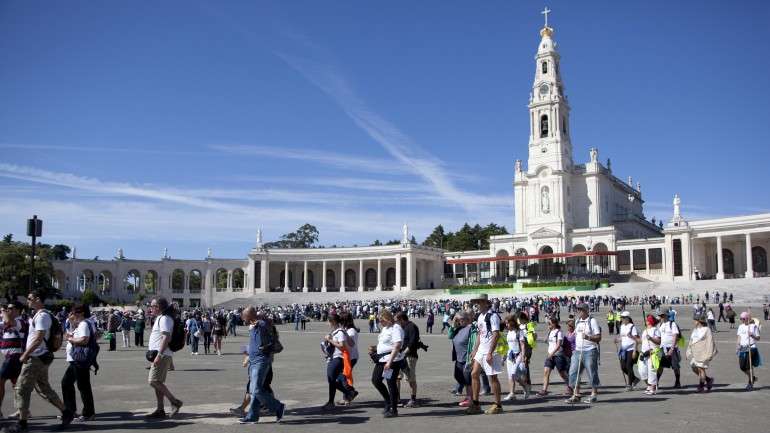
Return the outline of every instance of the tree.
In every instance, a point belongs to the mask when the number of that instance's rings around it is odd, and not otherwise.
[[[489,240],[490,236],[499,235],[508,233],[506,228],[493,223],[483,227],[478,224],[471,226],[467,222],[456,232],[445,232],[444,228],[439,224],[422,244],[451,251],[465,251],[489,248]]]
[[[28,294],[31,273],[30,262],[31,244],[25,242],[13,241],[11,235],[6,235],[0,245],[0,296],[4,297],[9,301],[15,301],[17,296]],[[36,247],[35,274],[34,287],[45,291],[48,297],[60,297],[60,293],[52,286],[53,269],[52,262],[53,256],[50,245],[40,244]]]
[[[69,246],[61,244],[55,244],[51,249],[52,256],[54,260],[67,260],[71,250]]]
[[[401,243],[401,241],[396,239],[392,240],[387,241],[385,245],[400,245]]]
[[[442,225],[437,225],[434,229],[430,235],[423,241],[422,245],[437,248],[443,248],[446,234],[444,229]]]
[[[315,226],[306,223],[300,227],[294,232],[282,235],[280,240],[264,244],[265,248],[312,248],[318,240],[319,236],[319,232]]]
[[[378,239],[376,240],[371,244],[369,245],[372,246],[382,246],[382,244],[380,240]]]

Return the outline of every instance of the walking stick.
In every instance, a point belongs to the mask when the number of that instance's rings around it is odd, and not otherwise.
[[[626,372],[623,369],[624,365],[622,364],[622,360],[620,355],[620,351],[618,347],[617,341],[615,341],[616,353],[618,354],[618,358],[621,363],[621,371],[623,378],[625,386],[628,387],[629,385],[627,378]],[[628,356],[627,353],[626,356]]]

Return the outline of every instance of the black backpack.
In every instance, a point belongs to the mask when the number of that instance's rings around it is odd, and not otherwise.
[[[171,338],[168,347],[172,352],[176,352],[184,348],[186,343],[185,332],[185,326],[178,313],[171,309],[163,314],[172,318],[173,322]]]
[[[48,314],[51,319],[51,326],[49,332],[49,338],[44,340],[47,350],[52,354],[56,353],[61,348],[63,341],[63,329],[61,324],[59,320],[52,314],[46,310],[44,310],[40,313]]]

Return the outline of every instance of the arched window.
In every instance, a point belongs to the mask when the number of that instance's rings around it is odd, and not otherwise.
[[[312,289],[315,287],[314,280],[314,275],[312,270],[308,269],[307,280],[307,285],[308,289]],[[304,273],[303,275],[303,282],[304,280]]]
[[[171,285],[172,293],[184,293],[185,276],[185,272],[181,269],[176,269],[172,272],[171,281]]]
[[[732,251],[728,249],[723,249],[722,256],[723,254],[723,274],[734,274],[735,272],[734,261],[734,257]]]
[[[82,273],[78,276],[77,287],[78,291],[83,292],[86,290],[93,290],[94,282],[94,273],[90,270],[87,269],[82,271]]]
[[[541,116],[540,121],[540,132],[541,130],[540,137],[542,138],[547,137],[549,133],[549,125],[548,116],[544,114],[544,115]]]
[[[195,269],[190,272],[189,277],[189,289],[190,293],[200,293],[202,289],[202,276],[201,271]]]
[[[766,274],[768,272],[767,259],[767,255],[766,250],[760,246],[756,246],[752,248],[752,258],[753,268],[754,272],[762,274]]]
[[[542,70],[542,74],[547,74],[548,72],[548,65],[547,61],[543,61],[541,65]]]
[[[345,271],[345,285],[346,289],[357,288],[356,273],[351,269],[349,269]]]
[[[112,274],[108,271],[102,271],[97,278],[97,290],[102,294],[106,294],[110,293],[112,285]]]
[[[510,269],[509,265],[509,261],[505,260],[495,261],[496,270],[496,278],[504,280],[508,277]],[[496,252],[496,257],[508,257],[509,253],[507,250],[503,249]]]
[[[132,270],[127,273],[124,281],[125,285],[125,290],[129,293],[133,293],[137,292],[140,288],[140,284],[141,280],[140,273],[136,270]]]
[[[242,291],[244,287],[245,279],[244,271],[239,268],[232,271],[232,287],[233,291]]]
[[[370,268],[366,270],[365,277],[365,287],[368,288],[376,288],[377,282],[377,275],[376,271],[372,268]]]
[[[333,288],[337,287],[336,282],[335,276],[335,272],[331,269],[327,269],[326,272],[326,283],[327,291],[332,288]]]
[[[220,268],[216,271],[214,280],[216,291],[223,291],[227,288],[228,284],[228,275],[227,270],[223,268]]]
[[[396,278],[396,272],[395,268],[390,267],[392,268],[388,268],[386,272],[385,285],[386,288],[391,289],[395,286]]]
[[[286,273],[285,275],[285,270],[281,270],[279,277],[279,283],[282,288],[286,287],[285,284],[286,280],[285,279]],[[294,286],[293,273],[292,271],[289,271],[288,280],[288,285],[290,292]]]
[[[157,272],[153,270],[150,270],[146,272],[144,279],[144,285],[146,293],[155,293],[158,288],[158,276]]]

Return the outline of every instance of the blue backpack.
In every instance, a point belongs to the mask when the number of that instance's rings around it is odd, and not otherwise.
[[[86,346],[74,346],[71,354],[74,362],[78,363],[82,367],[89,368],[94,367],[94,373],[98,375],[99,366],[97,359],[100,349],[97,338],[97,331],[91,322],[87,321],[87,324],[89,328],[89,339]]]

